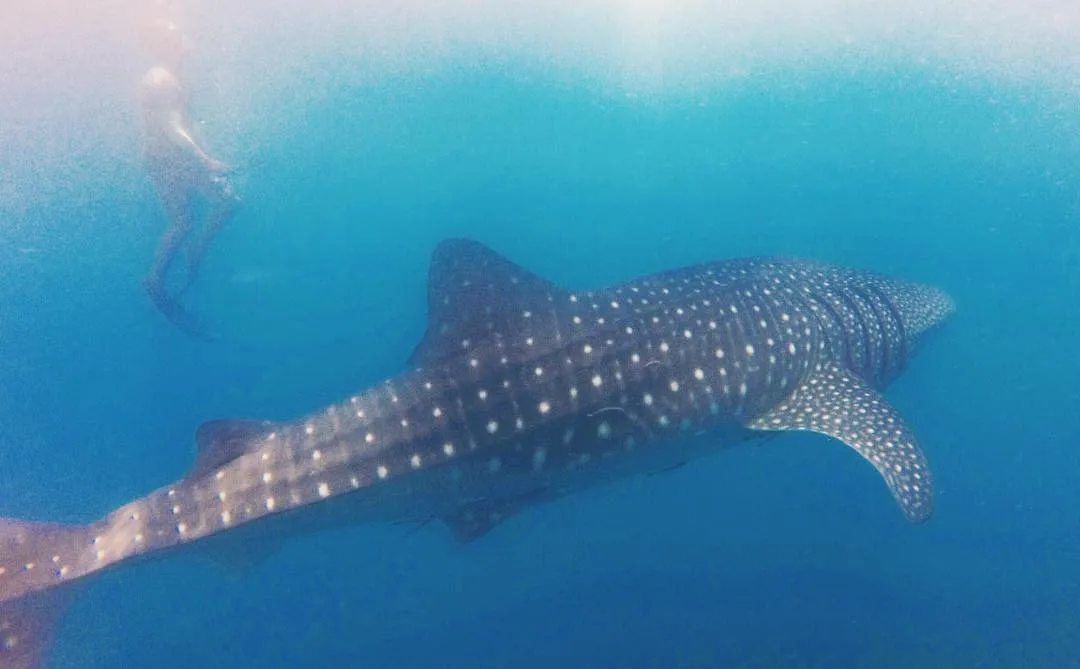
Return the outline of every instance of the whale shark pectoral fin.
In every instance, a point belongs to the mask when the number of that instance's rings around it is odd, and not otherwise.
[[[785,402],[748,424],[749,429],[767,431],[812,431],[835,438],[855,450],[874,466],[882,476],[906,517],[913,522],[923,522],[929,518],[933,509],[933,480],[927,461],[913,433],[901,416],[882,396],[846,370],[834,367],[816,373]]]
[[[270,421],[239,419],[220,419],[205,422],[198,427],[195,437],[198,451],[196,460],[187,477],[194,478],[205,475],[254,449],[257,445],[256,438],[273,430],[276,424]]]

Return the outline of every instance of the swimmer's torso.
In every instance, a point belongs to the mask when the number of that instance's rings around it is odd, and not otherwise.
[[[185,135],[190,132],[190,121],[188,117],[189,95],[175,75],[163,67],[152,67],[140,82],[140,108],[144,137],[144,150],[148,160],[166,160],[170,162],[194,162],[194,157],[182,148]]]

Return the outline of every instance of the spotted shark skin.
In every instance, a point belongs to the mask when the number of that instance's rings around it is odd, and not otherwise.
[[[460,540],[474,540],[520,510],[610,479],[661,471],[712,451],[779,432],[801,430],[821,433],[848,445],[877,468],[907,519],[920,523],[932,514],[932,474],[910,428],[879,392],[902,371],[924,338],[954,311],[953,301],[939,289],[805,260],[761,258],[717,262],[649,276],[595,291],[570,292],[527,271],[475,241],[447,240],[436,248],[429,271],[429,329],[409,360],[408,370],[356,395],[293,422],[226,420],[208,422],[197,430],[198,459],[186,477],[123,506],[93,524],[76,526],[0,519],[0,669],[38,669],[43,666],[52,628],[73,585],[108,569],[200,546],[205,551],[277,544],[292,536],[359,522],[442,519]]]

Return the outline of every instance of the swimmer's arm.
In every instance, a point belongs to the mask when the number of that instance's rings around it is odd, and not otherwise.
[[[209,169],[215,171],[224,169],[224,163],[212,157],[204,151],[195,140],[190,131],[186,128],[181,114],[177,112],[171,112],[166,126],[171,140],[173,144],[195,156]]]

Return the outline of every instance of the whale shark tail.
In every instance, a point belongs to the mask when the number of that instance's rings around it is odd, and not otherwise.
[[[44,667],[55,629],[68,604],[71,592],[71,581],[89,572],[86,556],[94,541],[94,526],[27,522],[0,518],[0,669],[40,669]]]
[[[0,669],[43,669],[46,665],[47,655],[52,643],[55,629],[67,608],[70,593],[64,592],[44,592],[5,602],[0,602]]]

